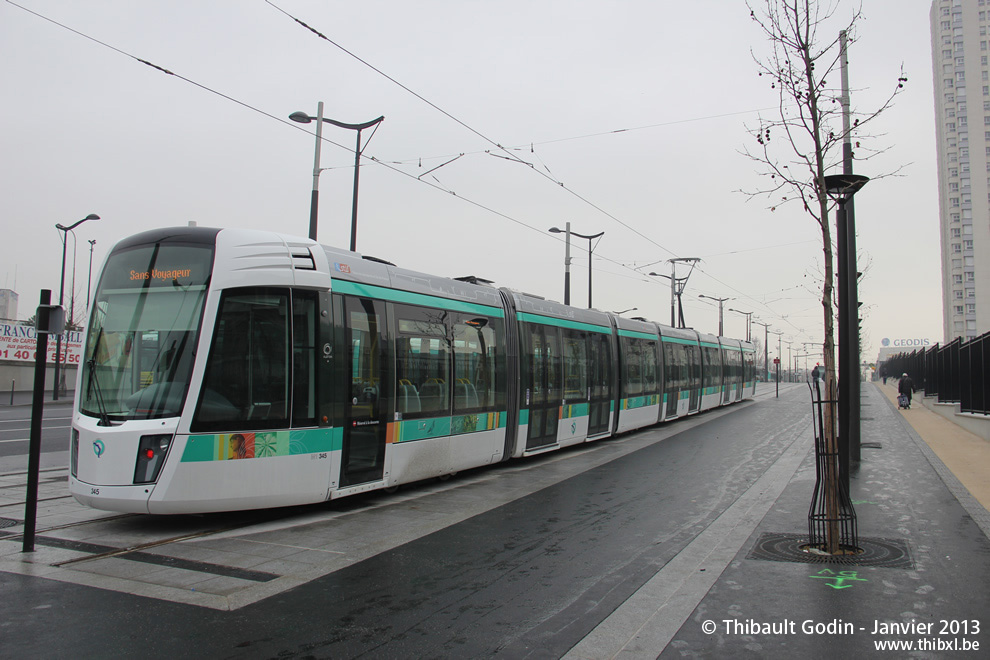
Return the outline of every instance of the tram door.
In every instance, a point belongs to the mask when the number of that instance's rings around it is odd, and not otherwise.
[[[345,332],[347,340],[347,357],[350,375],[350,395],[346,401],[342,452],[341,487],[381,480],[383,475],[387,428],[388,391],[387,356],[387,338],[384,303],[368,299],[346,296],[344,300]]]
[[[526,338],[524,349],[523,398],[523,408],[529,408],[528,433],[526,447],[531,449],[554,444],[556,440],[560,408],[562,401],[560,379],[560,339],[556,328],[537,324],[524,324],[522,332]]]
[[[611,384],[611,355],[609,339],[609,335],[598,333],[592,333],[588,339],[589,347],[589,359],[590,371],[589,375],[590,397],[589,426],[588,435],[592,436],[603,433],[608,432],[612,397]]]

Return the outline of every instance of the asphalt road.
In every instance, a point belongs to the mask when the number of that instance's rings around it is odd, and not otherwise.
[[[32,407],[28,405],[0,405],[0,472],[9,471],[7,465],[14,464],[13,457],[28,454],[32,414]],[[41,448],[42,454],[47,453],[67,451],[71,426],[72,399],[56,402],[46,401],[43,411],[42,423]]]
[[[735,410],[581,474],[318,579],[232,612],[216,611],[17,575],[0,574],[0,589],[20,605],[10,624],[18,630],[11,653],[28,652],[33,635],[48,636],[43,646],[52,656],[102,657],[175,657],[388,658],[561,657],[714,521],[770,467],[797,434],[808,433],[810,408],[802,388],[741,405]]]

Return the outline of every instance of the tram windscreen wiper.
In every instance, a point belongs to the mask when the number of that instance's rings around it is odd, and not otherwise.
[[[88,386],[94,389],[96,402],[98,408],[100,421],[98,422],[98,426],[112,426],[112,424],[104,401],[99,383],[99,379],[95,374],[95,358],[91,358],[88,363],[90,371]]]
[[[89,370],[89,376],[87,384],[87,399],[90,392],[94,392],[99,414],[99,426],[112,426],[99,383],[99,379],[96,375],[96,369],[95,356],[101,339],[103,334],[103,329],[101,327],[94,343],[93,355],[87,363]]]

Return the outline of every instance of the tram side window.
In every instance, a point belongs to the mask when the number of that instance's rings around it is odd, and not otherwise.
[[[520,331],[523,342],[523,353],[521,357],[522,372],[521,377],[522,387],[520,393],[524,406],[532,408],[538,406],[546,406],[561,399],[560,382],[560,373],[561,365],[558,330],[551,326],[539,324],[523,324]]]
[[[451,342],[447,329],[448,312],[441,310],[396,305],[397,325],[396,349],[397,379],[397,411],[412,416],[419,414],[427,415],[450,414],[451,395],[450,370]]]
[[[666,392],[671,393],[688,389],[689,377],[689,369],[688,354],[685,345],[670,342],[664,343]]]
[[[294,291],[292,296],[293,338],[293,369],[292,422],[293,426],[312,426],[317,424],[317,397],[316,348],[318,344],[319,318],[318,293],[308,291]]]
[[[741,354],[738,350],[730,350],[726,354],[728,365],[727,382],[734,384],[741,382],[742,375]]]
[[[620,348],[622,352],[622,398],[655,394],[658,392],[658,372],[655,343],[649,340],[626,337],[620,337]]]
[[[743,375],[744,382],[752,382],[755,378],[755,370],[754,357],[752,353],[747,352],[743,354]]]
[[[702,372],[701,356],[699,347],[694,345],[684,347],[686,352],[689,364],[689,369],[690,385],[691,389],[695,389],[701,386]]]
[[[566,400],[578,399],[586,400],[588,396],[588,366],[586,333],[574,330],[563,330],[564,398]]]
[[[702,351],[704,360],[704,378],[703,387],[706,388],[718,387],[720,384],[722,368],[721,361],[721,357],[719,349],[711,347],[702,347]]]
[[[498,369],[501,347],[501,320],[485,317],[464,315],[453,320],[453,346],[454,356],[453,395],[454,413],[460,413],[495,409],[498,405],[497,396],[499,378]]]
[[[291,306],[289,290],[267,289],[233,289],[223,293],[199,403],[193,422],[193,430],[238,430],[250,428],[281,428],[289,425],[291,357]]]

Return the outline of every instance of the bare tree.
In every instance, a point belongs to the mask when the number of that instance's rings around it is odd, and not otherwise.
[[[771,211],[784,204],[799,204],[819,225],[822,235],[824,277],[821,290],[824,327],[823,363],[826,392],[834,392],[836,384],[835,349],[835,276],[832,230],[828,214],[832,204],[826,192],[825,175],[842,166],[843,142],[861,147],[863,127],[889,108],[906,80],[902,72],[888,98],[875,110],[856,114],[856,121],[843,125],[842,93],[839,85],[842,54],[837,30],[835,39],[823,39],[818,32],[827,24],[831,26],[838,8],[838,0],[762,0],[754,10],[754,3],[748,5],[751,18],[759,27],[771,46],[769,54],[763,57],[754,56],[759,75],[778,96],[777,111],[772,118],[761,117],[759,127],[750,130],[756,142],[744,147],[744,154],[756,163],[765,182],[758,190],[745,192],[750,196],[769,198]],[[836,447],[835,409],[830,402],[825,412],[825,444],[830,448]],[[844,28],[849,43],[855,42],[855,28],[863,16],[856,8]],[[830,539],[830,552],[835,549]]]

